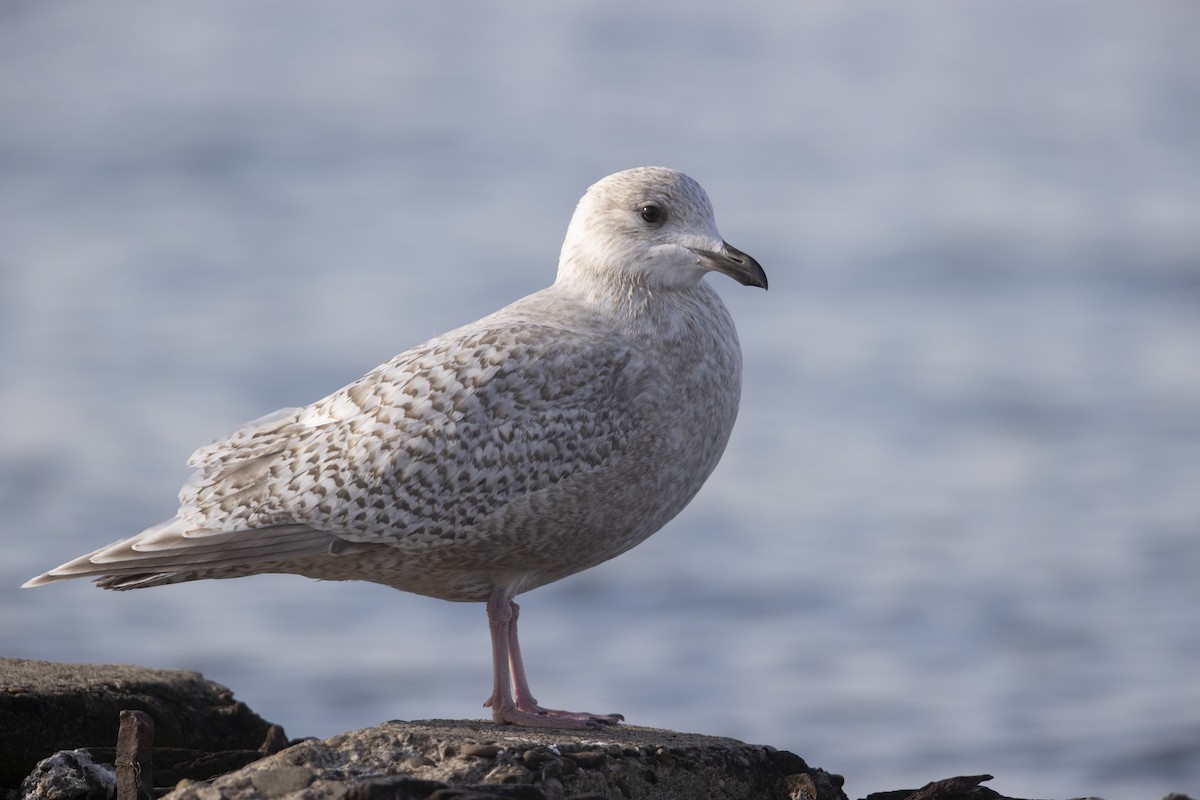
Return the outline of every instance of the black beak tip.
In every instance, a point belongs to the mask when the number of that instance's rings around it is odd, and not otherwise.
[[[768,280],[765,272],[757,260],[744,252],[726,243],[724,247],[724,255],[732,261],[739,265],[736,272],[728,273],[744,286],[755,286],[768,290]]]
[[[753,258],[742,253],[738,260],[743,261],[743,269],[740,278],[742,284],[748,286],[756,286],[768,291],[768,280],[765,272],[757,261]]]
[[[721,248],[715,252],[702,249],[691,249],[697,259],[697,263],[708,269],[724,274],[745,286],[756,286],[767,290],[767,276],[757,260],[727,243],[722,243]]]

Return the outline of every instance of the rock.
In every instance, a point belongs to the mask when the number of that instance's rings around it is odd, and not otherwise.
[[[919,790],[902,790],[870,794],[865,800],[1006,800],[996,792],[980,784],[993,779],[991,775],[983,774],[970,776],[958,776],[928,783]]]
[[[767,800],[846,800],[840,777],[811,767],[797,754],[729,739],[622,725],[583,733],[504,727],[481,721],[394,722],[317,741],[288,742],[281,728],[262,720],[224,688],[193,672],[125,666],[77,665],[0,658],[0,798],[28,800],[111,800],[115,777],[112,769],[121,709],[141,710],[156,723],[151,754],[156,797],[166,794],[168,800],[572,800],[706,798],[751,798]],[[922,788],[874,793],[867,800],[1011,800],[982,785],[991,775],[971,775],[935,781]],[[1186,794],[1172,794],[1164,800],[1191,800]]]
[[[113,770],[102,765],[96,764],[85,750],[58,752],[38,763],[33,771],[21,784],[20,793],[21,800],[109,800],[116,792],[116,776]]]
[[[498,727],[489,722],[461,721],[394,722],[374,728],[350,732],[322,741],[308,740],[208,783],[183,786],[167,796],[171,800],[399,800],[428,797],[525,798],[532,800],[562,800],[566,798],[652,798],[656,800],[716,798],[846,800],[839,777],[809,767],[797,755],[729,739],[626,726],[583,733]]]
[[[194,754],[257,750],[267,737],[270,724],[234,698],[228,688],[207,680],[197,672],[156,669],[125,665],[68,664],[0,658],[0,754],[0,790],[16,788],[41,760],[56,752],[86,747],[112,749],[116,741],[121,709],[145,710],[156,722],[155,752],[184,747]]]

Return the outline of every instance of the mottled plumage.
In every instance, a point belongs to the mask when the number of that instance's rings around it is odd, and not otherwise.
[[[490,702],[498,721],[575,726],[612,722],[613,718],[520,708],[526,689],[515,639],[515,595],[603,562],[643,541],[679,512],[697,492],[722,454],[738,411],[742,358],[734,326],[725,307],[701,277],[713,269],[765,289],[767,278],[754,260],[720,240],[705,192],[689,177],[663,168],[638,168],[607,177],[590,188],[571,219],[554,285],[399,355],[347,386],[308,406],[274,412],[195,452],[188,463],[198,470],[182,489],[177,517],[70,562],[28,582],[27,586],[88,575],[104,588],[129,589],[200,579],[284,572],[331,580],[366,580],[448,600],[488,602],[494,635],[507,639],[497,657],[497,689]],[[518,700],[506,698],[510,662]]]

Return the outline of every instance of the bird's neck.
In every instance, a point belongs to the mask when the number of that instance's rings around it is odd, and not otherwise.
[[[681,326],[703,325],[702,320],[728,317],[728,313],[713,289],[700,280],[669,284],[648,281],[645,273],[608,268],[591,269],[575,264],[566,269],[561,266],[554,287],[555,291],[563,293],[615,327],[635,336],[641,331],[658,338],[671,337],[675,328]]]

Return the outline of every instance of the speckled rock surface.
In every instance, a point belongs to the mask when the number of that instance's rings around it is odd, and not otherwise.
[[[445,787],[473,787],[473,796],[540,798],[608,798],[665,800],[715,798],[845,800],[839,777],[808,767],[798,755],[728,739],[629,726],[584,733],[497,727],[489,722],[461,721],[396,722],[320,740],[305,741],[213,781],[182,786],[167,796],[171,800],[395,800],[426,797]]]
[[[24,800],[105,800],[116,793],[116,774],[104,765],[96,764],[87,751],[81,750],[61,751],[40,762],[21,785],[19,796]]]

